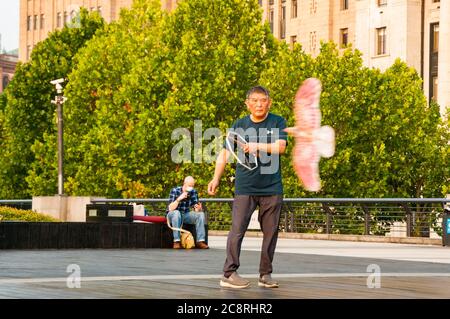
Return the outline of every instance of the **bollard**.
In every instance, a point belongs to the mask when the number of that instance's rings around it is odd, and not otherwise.
[[[447,203],[444,208],[443,225],[442,229],[443,229],[442,239],[443,243],[443,246],[450,246],[450,207]]]

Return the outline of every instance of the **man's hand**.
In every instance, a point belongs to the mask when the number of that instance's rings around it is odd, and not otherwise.
[[[208,194],[211,195],[215,195],[218,187],[219,185],[219,181],[214,179],[208,184]]]
[[[258,151],[259,147],[258,143],[247,143],[242,147],[245,153],[249,153],[254,154]]]
[[[202,207],[201,203],[198,203],[194,205],[194,210],[195,212],[199,212],[202,211]]]
[[[179,201],[181,201],[187,198],[188,196],[188,192],[184,192],[176,199]]]

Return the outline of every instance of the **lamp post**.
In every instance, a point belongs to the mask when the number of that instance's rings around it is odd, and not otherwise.
[[[64,195],[64,180],[63,165],[64,155],[63,132],[63,103],[67,100],[62,94],[62,88],[61,84],[66,80],[63,78],[51,81],[51,84],[55,85],[57,91],[57,95],[55,96],[55,100],[50,101],[57,106],[57,115],[58,137],[58,195]]]

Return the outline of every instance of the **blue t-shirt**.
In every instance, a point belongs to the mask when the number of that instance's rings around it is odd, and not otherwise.
[[[276,195],[283,194],[283,187],[282,183],[280,154],[270,154],[260,151],[256,158],[257,167],[251,170],[237,162],[236,167],[235,190],[235,195]],[[234,122],[230,130],[237,133],[248,142],[271,143],[281,139],[287,141],[287,134],[283,131],[286,127],[286,122],[284,118],[275,114],[269,113],[267,117],[264,121],[256,123],[252,121],[249,115]],[[224,147],[228,147],[225,143]],[[253,156],[253,163],[255,161]]]

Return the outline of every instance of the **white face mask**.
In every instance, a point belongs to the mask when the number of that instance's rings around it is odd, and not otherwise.
[[[187,188],[186,186],[186,191],[189,192],[193,190],[194,188],[190,186],[188,186]]]

